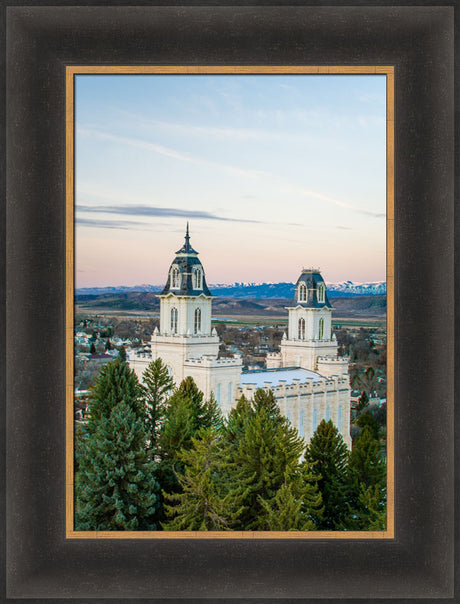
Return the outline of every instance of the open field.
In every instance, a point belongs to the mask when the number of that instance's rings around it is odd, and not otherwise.
[[[109,294],[76,296],[76,312],[128,318],[159,318],[159,299],[155,294],[147,292],[132,292],[121,294]],[[278,298],[274,299],[251,299],[215,297],[213,301],[213,316],[215,321],[226,323],[238,323],[257,322],[263,324],[287,323],[287,314],[286,307],[292,305],[292,300]],[[384,323],[386,316],[386,295],[366,295],[341,298],[331,298],[334,320],[350,324],[375,322]]]
[[[287,327],[288,320],[286,315],[272,316],[237,315],[230,317],[224,317],[214,316],[212,322],[213,325],[223,324],[229,326],[277,326],[281,328]],[[78,305],[75,310],[78,315],[107,318],[111,317],[119,320],[128,319],[147,320],[152,318],[159,319],[159,314],[146,311],[122,311],[113,309],[99,308],[94,313],[94,309],[87,309]],[[369,318],[365,317],[357,318],[351,318],[336,316],[332,322],[334,328],[340,327],[353,328],[370,328],[374,327],[381,328],[385,328],[386,324],[386,318]]]

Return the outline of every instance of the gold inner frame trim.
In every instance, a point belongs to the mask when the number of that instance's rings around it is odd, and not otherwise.
[[[314,540],[333,539],[370,540],[395,538],[394,396],[394,356],[395,352],[394,329],[395,320],[394,289],[394,137],[395,117],[394,94],[394,66],[184,66],[154,66],[150,65],[128,66],[75,66],[67,65],[65,74],[66,84],[66,320],[66,522],[66,538],[71,539],[301,539]],[[260,531],[178,531],[74,531],[74,524],[74,318],[74,185],[74,84],[75,76],[86,74],[112,74],[116,75],[143,74],[338,74],[386,75],[386,231],[387,251],[386,275],[387,281],[387,529],[383,531],[283,531],[278,532]]]

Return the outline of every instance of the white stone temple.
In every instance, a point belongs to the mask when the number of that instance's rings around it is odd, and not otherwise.
[[[243,371],[241,357],[236,355],[232,358],[218,358],[220,340],[212,324],[212,296],[207,286],[203,267],[196,251],[191,247],[188,226],[183,247],[177,252],[169,270],[165,288],[160,295],[160,329],[155,329],[150,342],[151,352],[128,351],[128,361],[140,379],[148,364],[159,357],[164,361],[177,385],[187,376],[191,376],[207,398],[213,393],[223,412],[227,414],[243,394],[250,399],[257,388],[272,389],[282,412],[298,430],[300,435],[308,442],[322,419],[332,420],[341,433],[347,445],[351,447],[350,428],[350,390],[347,358],[337,356],[337,341],[332,333],[331,310],[324,281],[318,269],[303,269],[296,284],[294,301],[288,308],[288,329],[283,338],[280,352],[267,354],[267,369]]]

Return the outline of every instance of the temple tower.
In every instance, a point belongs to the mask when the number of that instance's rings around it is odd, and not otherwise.
[[[332,333],[332,308],[327,296],[327,288],[318,268],[304,269],[296,282],[294,300],[292,306],[287,307],[288,313],[288,332],[281,344],[281,365],[285,367],[293,366],[316,371],[326,376],[343,374],[348,372],[348,359],[337,358],[337,342],[335,337]]]

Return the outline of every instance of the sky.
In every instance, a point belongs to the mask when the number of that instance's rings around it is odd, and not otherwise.
[[[164,283],[175,252],[182,246],[187,220],[190,224],[191,243],[203,263],[208,283],[265,282],[296,281],[302,268],[319,267],[326,281],[385,281],[386,177],[385,75],[174,75],[77,75],[75,91],[76,288]]]

